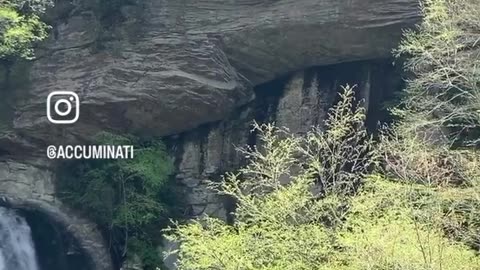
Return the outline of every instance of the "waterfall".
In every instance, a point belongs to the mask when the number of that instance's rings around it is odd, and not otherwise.
[[[0,270],[39,270],[39,266],[38,266],[30,228],[25,219],[17,214],[14,210],[0,207]]]

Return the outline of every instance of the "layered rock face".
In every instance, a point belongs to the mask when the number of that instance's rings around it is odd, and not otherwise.
[[[1,80],[0,103],[0,194],[10,207],[26,208],[32,207],[64,225],[92,259],[95,269],[113,269],[108,256],[108,248],[94,224],[63,205],[55,197],[56,163],[46,160],[45,152],[47,144],[70,144],[88,142],[97,132],[107,130],[122,133],[169,136],[177,159],[177,180],[184,188],[190,216],[206,212],[225,217],[229,207],[225,201],[205,191],[205,178],[215,178],[226,170],[238,167],[243,161],[234,150],[234,145],[255,144],[255,136],[248,132],[251,120],[272,121],[289,127],[296,132],[305,132],[311,125],[320,124],[328,108],[334,101],[336,92],[343,83],[358,84],[359,94],[367,99],[369,91],[381,91],[381,86],[374,86],[379,69],[369,61],[343,66],[329,66],[337,63],[386,58],[400,38],[402,28],[411,26],[419,19],[417,0],[161,0],[118,1],[126,3],[108,14],[101,8],[103,0],[61,0],[51,13],[52,33],[50,38],[38,51],[38,58],[31,63],[14,65],[8,83]],[[46,115],[46,97],[53,91],[74,91],[80,96],[80,119],[74,125],[54,125],[48,122]],[[263,84],[296,71],[281,84]],[[312,66],[327,66],[319,69],[307,69]]]
[[[68,245],[64,245],[64,256],[69,259],[62,263],[67,264],[78,257],[83,258],[88,258],[88,261],[76,262],[82,264],[75,266],[79,268],[70,267],[69,269],[96,270],[104,270],[113,269],[107,244],[94,223],[80,216],[57,200],[55,194],[55,181],[53,169],[40,162],[32,163],[19,162],[11,160],[1,160],[0,165],[0,206],[17,209],[27,213],[34,213],[36,220],[44,220],[43,223],[48,222],[56,225],[40,227],[30,223],[34,232],[34,239],[47,239],[49,240],[38,247],[46,246],[50,248],[55,246],[47,243],[60,240],[54,235],[45,235],[50,230],[58,234],[66,235],[70,240]],[[49,254],[52,262],[48,265],[55,265],[56,255],[59,259],[63,254]],[[37,254],[44,254],[49,251],[42,249]],[[28,218],[34,215],[28,214]]]
[[[329,109],[334,105],[343,86],[349,85],[355,87],[357,101],[367,109],[368,115],[368,122],[375,124],[382,118],[381,109],[381,102],[401,86],[401,79],[389,60],[381,61],[365,61],[308,69],[269,83],[256,87],[256,99],[239,109],[228,118],[218,122],[204,125],[196,129],[171,138],[170,143],[177,159],[177,167],[176,180],[184,192],[187,208],[185,212],[188,216],[197,216],[203,214],[213,215],[228,220],[228,213],[233,209],[229,201],[216,195],[207,189],[207,181],[212,180],[220,180],[220,176],[224,173],[239,168],[245,161],[235,148],[258,144],[256,134],[251,133],[251,125],[253,121],[264,123],[274,123],[278,126],[286,127],[292,132],[300,135],[306,133],[314,126],[322,126]]]
[[[311,66],[324,65],[388,56],[401,35],[401,29],[412,25],[418,19],[417,0],[358,0],[344,1],[322,0],[282,0],[278,1],[250,0],[227,1],[221,0],[145,0],[133,5],[125,5],[109,16],[120,18],[109,26],[101,9],[89,2],[59,2],[55,16],[53,33],[29,71],[28,85],[20,86],[13,102],[14,112],[10,119],[17,134],[44,142],[72,142],[89,138],[100,130],[111,129],[123,132],[163,135],[170,135],[194,128],[201,124],[222,119],[234,110],[252,100],[254,96],[253,87],[282,75]],[[47,96],[51,91],[75,91],[80,96],[81,110],[79,122],[68,127],[51,125],[47,120],[45,111]]]

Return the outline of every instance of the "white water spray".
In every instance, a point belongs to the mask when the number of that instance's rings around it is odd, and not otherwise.
[[[0,270],[39,270],[30,228],[25,219],[17,214],[14,210],[0,207]]]

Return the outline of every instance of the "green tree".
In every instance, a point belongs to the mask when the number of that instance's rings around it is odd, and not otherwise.
[[[338,233],[343,250],[336,255],[340,263],[328,269],[372,269],[451,270],[474,270],[479,269],[480,261],[478,254],[463,243],[448,237],[445,233],[446,224],[458,222],[462,219],[455,216],[451,210],[457,207],[456,203],[452,204],[451,200],[459,196],[466,195],[460,204],[465,206],[465,202],[476,197],[468,194],[473,190],[466,191],[461,188],[435,188],[425,185],[399,181],[395,179],[387,180],[382,176],[371,176],[366,180],[359,193],[350,201],[348,214],[342,228]]]
[[[175,251],[179,256],[179,269],[191,270],[204,269],[286,269],[325,269],[322,265],[327,264],[334,258],[335,248],[338,244],[334,234],[335,227],[343,218],[342,206],[358,181],[365,173],[372,160],[367,146],[371,142],[363,128],[364,112],[362,107],[353,108],[353,89],[348,87],[342,96],[342,100],[330,113],[326,132],[315,128],[304,139],[291,135],[285,130],[276,128],[271,125],[254,125],[260,132],[261,142],[259,148],[247,149],[243,150],[250,163],[236,174],[227,174],[225,181],[218,183],[212,183],[212,187],[220,193],[233,197],[237,202],[234,225],[230,225],[218,219],[207,217],[167,230],[169,240],[181,242],[181,248]],[[320,185],[324,188],[321,192],[311,192]]]
[[[297,137],[270,125],[254,125],[260,132],[261,143],[258,148],[242,150],[249,160],[248,164],[237,173],[227,174],[224,182],[210,184],[219,193],[233,197],[237,203],[233,224],[207,216],[182,224],[178,224],[166,230],[168,239],[180,243],[180,247],[165,254],[165,256],[178,255],[177,267],[181,270],[233,269],[256,270],[296,269],[311,270],[403,269],[418,270],[473,270],[478,269],[480,257],[463,243],[445,236],[445,226],[461,223],[469,210],[474,217],[478,207],[470,201],[478,200],[478,184],[469,188],[455,188],[439,189],[431,185],[395,179],[389,180],[382,176],[367,176],[368,168],[375,164],[376,156],[371,140],[363,129],[364,109],[355,105],[351,88],[346,88],[341,100],[330,112],[324,132],[314,128],[306,137]],[[451,203],[460,197],[464,197],[462,203]],[[465,205],[471,206],[468,211],[462,210]],[[469,222],[478,222],[478,218],[472,218]]]
[[[326,122],[326,131],[314,130],[303,138],[295,137],[270,125],[255,126],[260,131],[262,142],[258,148],[243,150],[250,163],[235,174],[227,174],[224,182],[212,184],[212,188],[235,199],[237,203],[233,225],[210,217],[202,217],[187,224],[177,224],[167,230],[169,240],[180,242],[180,247],[165,255],[177,254],[179,270],[234,269],[309,269],[354,270],[359,269],[462,270],[478,270],[480,263],[478,252],[480,245],[480,154],[478,150],[480,110],[479,88],[480,4],[479,0],[424,0],[421,6],[425,18],[415,31],[407,31],[397,54],[407,57],[406,69],[413,76],[408,83],[403,103],[392,111],[400,116],[399,121],[381,131],[378,145],[374,145],[362,129],[364,117],[362,110],[353,105],[351,89],[347,88],[340,103],[333,108]],[[366,177],[369,167],[373,167],[378,174]],[[374,162],[378,157],[381,163]]]
[[[17,57],[27,59],[33,59],[33,45],[47,37],[48,26],[39,17],[45,12],[46,8],[52,5],[51,0],[2,0],[0,3],[0,59],[11,59]]]
[[[155,233],[149,228],[158,226],[165,222],[170,213],[171,200],[169,180],[173,170],[173,162],[166,152],[165,146],[160,141],[141,141],[135,138],[116,135],[109,133],[101,133],[96,137],[97,144],[114,145],[135,145],[134,159],[116,160],[85,160],[75,161],[64,165],[63,169],[64,173],[60,178],[58,183],[61,199],[78,209],[83,210],[107,232],[109,233],[113,246],[122,246],[118,255],[121,259],[126,255],[139,255],[147,268],[153,264],[157,266],[160,259],[157,255],[155,262],[152,262],[151,250],[155,250]]]
[[[407,84],[402,105],[391,110],[400,117],[396,123],[383,131],[378,149],[383,158],[385,166],[383,172],[390,178],[406,183],[422,184],[435,189],[447,188],[449,196],[440,204],[444,211],[445,217],[441,223],[447,236],[464,242],[477,249],[480,249],[480,223],[478,217],[480,213],[480,153],[478,149],[480,141],[480,74],[479,70],[480,56],[480,20],[480,0],[424,0],[421,6],[424,19],[417,29],[406,32],[403,40],[396,52],[398,56],[407,56],[405,69],[413,75]]]
[[[403,116],[404,122],[411,119],[405,126],[409,126],[413,129],[421,129],[436,130],[439,135],[444,135],[455,140],[456,145],[471,145],[480,144],[480,74],[479,70],[480,56],[479,50],[480,46],[480,0],[423,0],[421,6],[424,19],[417,29],[407,31],[404,38],[396,52],[397,56],[403,56],[407,57],[405,69],[413,74],[413,78],[408,82],[403,103],[403,109],[396,112]]]

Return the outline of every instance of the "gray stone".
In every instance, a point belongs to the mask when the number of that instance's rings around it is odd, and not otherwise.
[[[8,117],[1,118],[0,149],[5,151],[0,167],[0,194],[16,207],[35,207],[66,226],[85,248],[99,270],[113,269],[107,246],[94,224],[58,201],[55,195],[55,170],[44,158],[45,145],[85,143],[100,131],[111,130],[119,132],[153,135],[169,135],[182,133],[177,141],[178,182],[185,192],[191,215],[205,213],[227,218],[230,209],[224,200],[205,188],[207,179],[218,180],[220,175],[241,165],[242,157],[235,151],[235,147],[255,142],[255,136],[249,133],[250,120],[258,119],[258,102],[265,102],[253,91],[253,87],[292,72],[300,71],[289,84],[282,99],[260,104],[265,110],[263,120],[276,119],[296,132],[303,132],[311,125],[320,123],[338,88],[336,76],[332,82],[321,71],[315,74],[319,86],[304,87],[310,81],[301,70],[315,66],[388,57],[392,48],[397,44],[403,28],[412,26],[419,18],[417,0],[146,0],[120,8],[118,15],[123,17],[112,26],[108,24],[91,1],[61,0],[52,14],[53,27],[50,39],[43,45],[21,84],[15,84],[6,102]],[[80,120],[73,125],[52,125],[46,119],[46,100],[49,93],[64,90],[77,92],[81,99]],[[26,157],[40,157],[33,161]]]
[[[250,133],[252,121],[265,122],[273,122],[280,127],[286,127],[293,133],[301,135],[306,133],[314,126],[322,127],[327,116],[329,110],[334,104],[342,87],[347,85],[354,86],[358,102],[367,108],[371,106],[379,107],[381,104],[365,102],[373,95],[377,95],[390,85],[392,78],[394,71],[387,61],[374,62],[365,61],[310,69],[292,74],[283,85],[264,85],[257,88],[257,98],[237,111],[225,120],[203,126],[175,137],[173,141],[177,165],[176,180],[184,194],[183,198],[187,208],[186,213],[193,217],[205,214],[227,219],[229,212],[233,210],[232,206],[229,201],[217,195],[207,188],[208,181],[222,181],[221,175],[227,172],[236,170],[245,162],[244,157],[235,149],[252,144],[259,146],[257,135]]]
[[[107,28],[95,8],[81,3],[55,21],[52,38],[43,47],[30,71],[30,86],[22,90],[29,94],[18,96],[13,129],[25,136],[49,142],[73,142],[90,138],[99,131],[105,129],[161,135],[174,134],[197,127],[201,124],[222,119],[237,108],[251,101],[254,95],[252,87],[293,71],[300,70],[312,66],[386,57],[399,40],[401,29],[410,26],[419,19],[417,0],[354,0],[350,1],[324,0],[283,0],[279,1],[249,0],[230,1],[220,0],[147,0],[122,8],[123,21]],[[71,126],[50,125],[45,116],[45,101],[48,93],[59,90],[69,90],[79,94],[81,101],[80,121]]]
[[[107,245],[96,225],[92,222],[64,205],[56,199],[54,181],[55,177],[53,171],[43,163],[41,165],[35,160],[20,163],[12,160],[0,161],[0,197],[2,205],[15,208],[36,210],[58,223],[78,241],[88,256],[92,261],[95,270],[112,270],[113,268]]]

